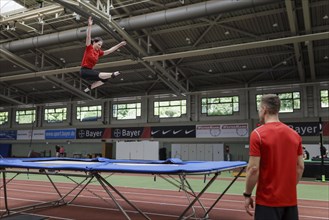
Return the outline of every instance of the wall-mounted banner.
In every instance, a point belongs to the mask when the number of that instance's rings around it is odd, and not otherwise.
[[[111,134],[111,129],[109,128],[88,128],[86,129],[77,129],[76,132],[76,139],[105,139],[110,138]]]
[[[44,140],[45,138],[45,130],[18,130],[17,133],[17,140]]]
[[[45,139],[75,139],[76,137],[76,129],[53,129],[51,130],[46,130],[45,133]]]
[[[318,136],[319,134],[320,129],[319,126],[319,122],[290,122],[292,123],[288,122],[290,123],[284,123],[286,124],[290,127],[294,129],[300,136]]]
[[[249,131],[248,124],[246,123],[237,123],[235,124],[216,124],[200,125],[196,125],[196,137],[199,138],[234,138],[249,137]]]
[[[194,125],[192,126],[165,126],[151,127],[151,137],[156,138],[195,138],[196,136],[196,130]]]
[[[15,130],[0,130],[0,140],[16,140],[17,136],[17,131]]]
[[[126,128],[112,128],[111,137],[111,138],[116,139],[120,139],[143,138],[150,138],[150,128],[148,127],[130,127]]]

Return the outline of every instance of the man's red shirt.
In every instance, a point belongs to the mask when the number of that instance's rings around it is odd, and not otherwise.
[[[250,142],[250,150],[249,155],[252,156],[260,157],[260,168],[259,177],[256,194],[256,204],[273,207],[293,206],[297,206],[297,191],[296,187],[297,181],[297,159],[299,155],[302,155],[302,141],[300,135],[291,128],[280,122],[274,122],[268,123],[257,128],[251,133]]]

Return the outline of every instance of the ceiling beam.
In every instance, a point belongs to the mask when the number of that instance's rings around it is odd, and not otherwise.
[[[205,55],[216,54],[220,53],[236,51],[252,49],[267,47],[282,45],[302,42],[309,41],[323,40],[329,38],[329,32],[323,32],[319,33],[305,35],[295,36],[283,38],[274,39],[261,41],[251,42],[239,44],[225,46],[210,48],[196,50],[181,52],[167,54],[144,57],[143,59],[150,62],[166,60],[171,59],[176,59],[184,57],[192,57]]]
[[[203,73],[206,74],[208,78],[216,77],[220,77],[238,75],[243,75],[256,74],[264,72],[268,70],[267,68],[263,69],[257,69],[251,70],[237,71],[231,72],[217,73],[213,73],[209,74],[205,72]],[[204,75],[196,74],[198,75],[192,75],[190,78],[190,79],[197,80],[204,78]],[[291,67],[284,67],[281,69],[279,70],[286,71],[290,71],[294,68],[290,66]],[[192,72],[196,71],[195,69],[191,68],[185,68],[183,69],[187,69]],[[198,73],[200,73],[199,71]]]
[[[91,100],[95,100],[97,99],[87,93],[84,92],[79,89],[76,88],[70,84],[65,82],[65,81],[54,76],[47,76],[42,78],[52,83],[57,86],[57,87],[62,88],[72,93],[81,98],[83,98]]]
[[[37,69],[35,65],[33,65],[25,60],[21,58],[7,50],[0,47],[0,56],[17,65],[18,66],[22,67],[23,69],[27,69],[31,71],[37,71]]]
[[[271,68],[259,74],[258,74],[248,81],[248,83],[254,82],[257,79],[261,77],[266,74],[270,73],[276,69],[278,69],[278,67],[282,67],[284,65],[283,62],[284,61],[281,61],[279,62],[271,67]],[[285,59],[285,61],[287,61],[294,58],[294,55],[291,56]]]
[[[12,104],[20,105],[24,105],[26,103],[21,102],[9,97],[10,96],[7,96],[0,94],[0,99]]]
[[[7,24],[8,22],[23,21],[27,19],[32,19],[37,18],[44,15],[54,14],[59,13],[64,11],[64,9],[62,6],[56,5],[49,5],[51,6],[47,6],[40,8],[36,9],[22,12],[15,15],[7,16],[9,17],[4,17],[0,19],[0,24]]]
[[[305,27],[306,34],[311,34],[312,32],[311,20],[309,4],[309,0],[303,0],[302,3],[303,14]],[[310,66],[311,80],[314,81],[316,80],[316,75],[314,57],[313,47],[313,43],[314,42],[310,41],[306,43],[308,52],[309,64]]]
[[[285,0],[285,4],[286,6],[288,19],[291,32],[294,35],[292,36],[296,36],[298,31],[297,28],[297,20],[294,5],[294,0]],[[301,81],[304,82],[305,82],[305,77],[304,62],[303,55],[301,51],[301,45],[298,43],[300,42],[293,42],[294,49],[295,53],[295,58],[299,75]],[[305,0],[307,1],[309,0]]]
[[[38,77],[49,76],[59,74],[74,72],[78,72],[79,71],[81,67],[79,66],[75,66],[77,67],[71,67],[59,69],[49,70],[37,72],[28,73],[24,74],[20,74],[9,76],[0,77],[0,82],[16,80]],[[137,61],[129,60],[123,60],[119,61],[106,63],[97,64],[96,67],[100,69],[104,68],[122,66],[137,64]]]

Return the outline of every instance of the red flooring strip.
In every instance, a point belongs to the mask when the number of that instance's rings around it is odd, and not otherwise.
[[[126,219],[123,215],[117,208],[106,193],[100,186],[95,185],[91,185],[87,187],[101,197],[106,199],[106,203],[90,192],[84,191],[72,205],[58,207],[54,207],[38,210],[34,210],[33,213],[41,216],[45,216],[49,219],[63,219],[68,220],[72,219],[81,220],[87,220],[94,219],[101,220],[106,219],[117,220]],[[168,190],[154,190],[118,187],[119,191],[124,194],[127,198],[148,215],[152,219],[158,220],[177,219],[188,204],[187,200],[183,192],[172,191]],[[9,207],[16,207],[28,205],[33,203],[57,199],[58,195],[49,183],[38,181],[24,181],[14,180],[8,187]],[[223,198],[210,213],[210,219],[241,220],[253,219],[244,212],[242,196],[226,195]],[[299,207],[300,219],[329,219],[329,203],[322,201],[299,200]],[[115,198],[117,198],[120,204],[126,209],[129,216],[134,220],[144,219],[141,215],[134,210],[120,198],[115,193]],[[209,192],[202,197],[203,204],[208,207],[215,201],[217,195]],[[68,192],[74,184],[66,183],[58,183],[56,184],[62,193]],[[202,209],[200,205],[196,203],[196,211],[199,217],[201,217]],[[1,191],[1,200],[0,207],[2,211],[4,210],[3,191]]]

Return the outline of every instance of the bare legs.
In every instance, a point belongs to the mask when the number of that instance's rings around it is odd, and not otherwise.
[[[92,83],[90,87],[90,89],[93,89],[100,86],[104,84],[104,82],[100,81],[95,81],[97,82]]]
[[[107,80],[105,79],[113,78],[119,75],[121,73],[118,71],[111,73],[104,72],[100,72],[99,74],[99,78],[102,79]],[[104,84],[104,82],[102,81],[97,81],[93,83],[92,83],[90,87],[91,88],[87,88],[83,91],[88,92],[92,89],[94,89]]]
[[[115,77],[121,73],[118,71],[117,71],[113,73],[100,72],[99,74],[99,78],[104,79],[114,78]]]

